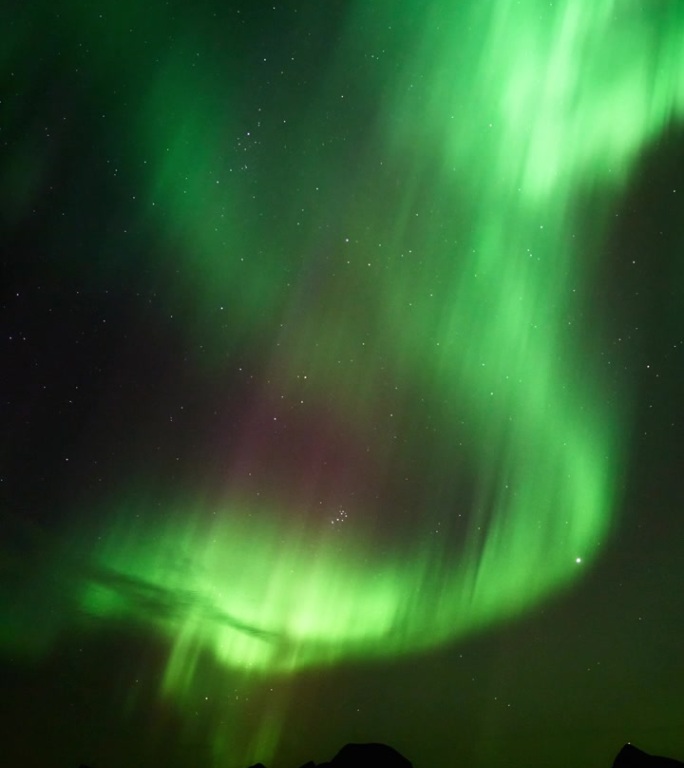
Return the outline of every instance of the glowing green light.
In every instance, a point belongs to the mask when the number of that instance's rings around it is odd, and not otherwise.
[[[255,422],[273,427],[242,435],[238,459],[218,455],[207,475],[220,474],[222,490],[153,491],[155,479],[114,499],[97,536],[75,536],[88,561],[74,587],[78,613],[101,620],[140,621],[168,639],[171,649],[162,688],[181,699],[195,692],[207,655],[220,667],[257,675],[282,674],[353,657],[385,657],[432,648],[526,611],[579,577],[610,533],[620,466],[622,403],[611,402],[594,359],[597,330],[586,320],[586,296],[601,246],[596,222],[625,182],[638,152],[684,112],[684,3],[605,0],[363,3],[351,4],[346,29],[321,92],[289,122],[287,140],[280,124],[264,126],[255,166],[235,164],[224,146],[241,140],[233,99],[245,86],[221,47],[206,59],[195,54],[203,38],[198,29],[159,47],[153,77],[139,79],[135,114],[126,116],[140,170],[140,222],[160,239],[162,255],[153,260],[168,307],[181,306],[188,337],[228,374],[237,341],[264,344],[254,355],[269,362],[254,394]],[[357,100],[375,105],[352,162],[341,148],[358,120],[340,111],[341,91],[353,84]],[[118,3],[112,39],[101,33],[102,70],[115,64],[134,4]],[[299,463],[288,456],[287,431],[295,425],[315,447]],[[262,724],[259,758],[278,741],[278,717]],[[363,83],[351,82],[360,48],[374,57]],[[246,488],[239,462],[258,468],[261,484]],[[341,458],[331,471],[318,456],[338,443]],[[32,161],[22,207],[41,172]]]
[[[364,501],[340,530],[322,524],[312,501],[324,488],[313,481],[311,497],[289,498],[287,477],[257,504],[233,492],[230,467],[222,502],[172,502],[160,530],[146,530],[130,513],[121,515],[126,534],[111,530],[95,556],[101,567],[139,586],[128,595],[130,614],[147,612],[175,644],[165,681],[169,691],[191,686],[194,661],[202,648],[228,667],[284,672],[354,656],[390,655],[430,647],[524,610],[576,577],[577,550],[594,555],[609,532],[617,467],[617,410],[606,402],[606,393],[584,345],[583,292],[595,256],[576,233],[584,196],[597,186],[616,188],[626,177],[634,154],[684,105],[681,48],[674,40],[682,25],[682,12],[644,29],[644,11],[603,3],[500,3],[482,10],[434,2],[429,8],[445,16],[439,25],[427,12],[423,28],[412,26],[402,69],[378,67],[376,86],[385,103],[373,137],[406,183],[397,207],[387,207],[381,186],[355,204],[325,302],[306,294],[305,276],[279,310],[283,328],[270,370],[288,404],[329,408],[368,449],[383,482],[392,482],[397,453],[391,438],[372,438],[367,427],[384,409],[381,386],[388,366],[399,383],[412,382],[426,402],[449,403],[448,440],[426,440],[408,397],[397,395],[398,433],[430,458],[422,498],[412,511],[412,550],[385,549],[371,521],[394,514]],[[194,140],[214,118],[193,100],[191,113],[154,138],[169,159],[152,189],[156,200],[173,208],[175,225],[188,231],[183,244],[214,291],[232,294],[236,254],[208,232],[225,199],[213,190],[214,204],[204,198],[212,151]],[[259,263],[245,274],[255,299],[248,312],[271,314],[273,296],[288,296],[283,284]],[[83,603],[99,613],[118,614],[122,594],[108,596],[99,582],[85,587]],[[458,539],[428,535],[437,520],[464,513],[469,527]],[[357,30],[375,29],[379,12],[362,4],[350,23],[349,46],[357,43]],[[332,216],[338,204],[335,191],[308,225],[314,231]],[[462,472],[476,488],[467,503],[448,489]],[[160,590],[170,609],[151,611],[139,593]],[[189,184],[199,184],[186,201],[178,185],[179,171],[193,166]],[[372,298],[372,309],[359,324],[355,295]],[[419,217],[430,212],[420,194],[426,187],[437,215],[422,226]],[[315,186],[320,167],[304,162],[302,173]],[[238,240],[255,236],[233,221]],[[375,240],[384,240],[386,253],[377,252]],[[154,110],[173,100],[163,97]]]

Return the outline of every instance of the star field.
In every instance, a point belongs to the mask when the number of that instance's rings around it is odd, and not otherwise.
[[[345,741],[387,741],[420,766],[449,762],[456,751],[470,767],[604,764],[629,739],[654,752],[684,755],[678,707],[682,524],[680,483],[684,352],[681,191],[684,102],[684,15],[678,2],[515,2],[283,3],[66,2],[7,13],[1,123],[3,406],[0,660],[14,706],[1,731],[11,757],[26,764],[168,765],[237,768],[259,761],[281,768],[332,755]]]

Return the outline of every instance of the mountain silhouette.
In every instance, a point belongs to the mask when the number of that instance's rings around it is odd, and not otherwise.
[[[413,768],[412,763],[392,747],[381,743],[347,743],[329,762],[317,763],[310,761],[301,766],[301,768]],[[652,755],[641,750],[628,742],[619,751],[613,763],[612,768],[684,768],[684,762],[672,758]],[[261,763],[256,763],[249,768],[267,768]],[[89,768],[82,764],[79,768]],[[430,766],[425,766],[421,768],[433,768]]]
[[[684,763],[671,758],[652,755],[647,753],[628,743],[624,745],[616,757],[613,764],[613,768],[684,768]]]

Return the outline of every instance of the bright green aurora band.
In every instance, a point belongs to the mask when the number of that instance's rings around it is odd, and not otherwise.
[[[189,696],[202,657],[252,675],[289,672],[354,657],[386,657],[435,647],[525,611],[575,580],[609,535],[620,468],[619,438],[625,404],[609,399],[596,362],[599,330],[591,326],[585,308],[600,249],[600,225],[640,152],[684,111],[684,3],[613,0],[459,2],[404,0],[350,4],[347,26],[317,92],[281,125],[254,125],[271,148],[272,202],[283,210],[279,228],[259,212],[250,192],[248,168],[221,167],[221,143],[232,120],[229,88],[201,56],[193,71],[182,66],[203,40],[177,41],[146,93],[135,128],[147,154],[145,214],[164,235],[176,260],[167,271],[169,304],[182,301],[194,319],[188,331],[205,346],[208,376],[228,370],[238,328],[269,328],[274,339],[258,397],[241,439],[244,450],[215,458],[222,491],[190,490],[169,502],[162,491],[134,488],[120,499],[87,545],[93,559],[79,587],[79,606],[88,616],[149,622],[172,644],[163,686],[169,695]],[[315,456],[299,462],[273,456],[288,443],[278,423],[297,421],[318,438],[323,455],[337,439],[357,463],[347,475],[342,460],[331,474]],[[325,121],[344,119],[344,99],[368,109],[369,118],[352,156]],[[419,451],[422,479],[403,494],[402,478],[412,452]],[[373,52],[373,78],[354,83],[353,61]],[[217,324],[218,311],[233,313],[228,324]],[[253,469],[263,482],[245,480]],[[396,509],[387,508],[387,486]]]
[[[386,160],[402,170],[400,204],[375,225],[393,261],[373,287],[371,322],[359,328],[358,309],[349,305],[348,285],[363,277],[342,278],[328,290],[324,307],[292,286],[292,303],[282,311],[283,335],[273,369],[288,400],[326,401],[348,421],[359,420],[358,440],[369,439],[375,389],[383,375],[374,368],[375,350],[400,381],[418,367],[426,398],[455,402],[468,419],[449,425],[454,443],[439,445],[430,462],[440,467],[425,478],[424,503],[413,510],[414,544],[411,553],[383,551],[369,530],[316,525],[308,514],[316,499],[316,477],[307,497],[288,500],[287,490],[275,487],[258,498],[231,492],[230,467],[223,501],[170,503],[164,527],[144,524],[146,500],[125,504],[93,557],[103,572],[124,576],[178,598],[178,609],[158,615],[158,625],[174,642],[165,685],[169,691],[191,684],[193,663],[205,649],[229,667],[286,672],[347,657],[404,653],[437,645],[532,606],[578,575],[577,558],[591,559],[607,533],[612,509],[616,456],[614,417],[580,344],[582,276],[591,270],[591,256],[575,248],[576,199],[600,183],[617,188],[637,150],[684,106],[681,35],[658,36],[668,18],[655,28],[633,2],[626,11],[614,0],[557,3],[519,2],[478,3],[466,12],[460,2],[400,5],[415,22],[400,72],[378,70],[377,90],[384,102],[374,138],[386,147]],[[159,172],[150,192],[186,237],[184,270],[194,266],[198,303],[211,302],[216,285],[233,295],[232,280],[253,299],[242,308],[248,322],[276,312],[261,303],[285,290],[257,258],[240,273],[244,251],[226,244],[226,232],[211,226],[222,199],[209,185],[213,117],[173,73],[163,73],[153,109],[163,108],[150,139]],[[135,612],[137,602],[97,579],[83,588],[83,607],[103,617]],[[439,509],[441,488],[464,467],[463,446],[476,484],[473,510]],[[458,555],[427,532],[437,519],[467,511],[471,522]],[[378,29],[377,10],[362,2],[351,22],[340,62],[365,31]],[[416,223],[421,183],[430,185],[442,218],[421,229]],[[331,200],[306,224],[311,230],[336,214]],[[392,444],[375,446],[387,474],[393,472]],[[397,431],[411,437],[411,404],[405,401]],[[337,362],[361,355],[363,363],[340,375]],[[449,205],[465,195],[469,213],[450,216]],[[235,220],[231,238],[250,240]],[[355,271],[362,268],[363,244],[357,245]],[[318,178],[316,159],[301,174]],[[371,521],[377,511],[368,507],[358,515]],[[376,212],[355,211],[364,222]]]

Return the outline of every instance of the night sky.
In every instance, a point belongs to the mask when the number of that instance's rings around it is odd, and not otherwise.
[[[7,766],[242,768],[258,760],[276,768],[329,759],[348,741],[385,741],[421,768],[438,765],[489,768],[608,767],[623,742],[684,759],[684,5],[678,0],[309,0],[280,2],[257,0],[39,0],[6,4],[0,13],[0,404],[0,669],[3,697],[0,748]]]

